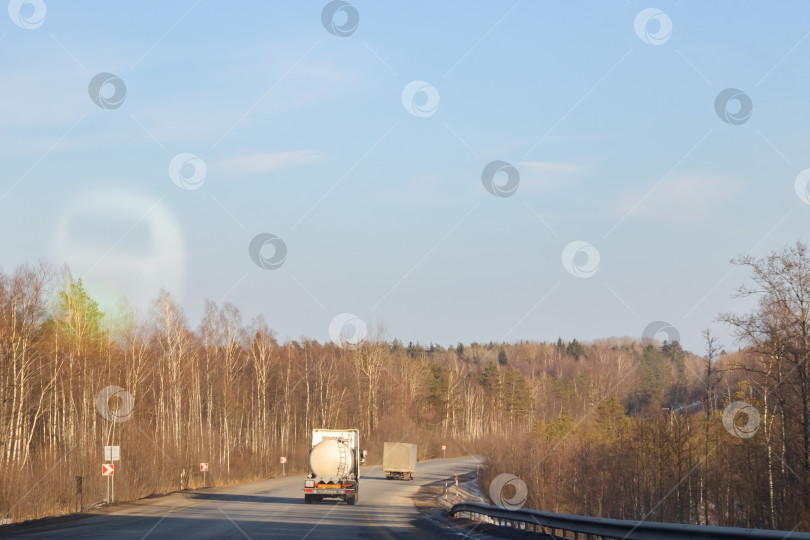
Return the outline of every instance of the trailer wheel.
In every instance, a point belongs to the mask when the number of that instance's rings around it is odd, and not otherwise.
[[[304,499],[304,503],[306,504],[310,504],[313,502],[311,496],[307,494],[305,494]]]
[[[348,498],[346,499],[346,503],[349,505],[354,505],[356,501],[356,500],[353,496],[352,498]]]

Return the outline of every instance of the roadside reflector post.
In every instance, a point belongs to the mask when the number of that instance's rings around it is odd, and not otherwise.
[[[77,500],[78,507],[77,512],[83,508],[83,476],[76,476],[76,495],[78,495]]]
[[[460,502],[459,493],[459,487],[458,474],[456,474],[455,477],[456,497],[456,503],[458,503]]]
[[[446,479],[445,482],[445,501],[449,500],[448,499],[448,479]]]

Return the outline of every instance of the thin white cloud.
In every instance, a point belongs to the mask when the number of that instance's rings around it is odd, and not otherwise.
[[[441,188],[443,180],[441,175],[433,173],[429,173],[413,177],[403,182],[402,186],[399,190],[388,191],[381,194],[383,200],[400,203],[421,205],[430,204],[434,204],[445,199]]]
[[[13,129],[16,137],[20,137],[20,132],[29,133],[34,130],[51,128],[57,131],[71,124],[83,114],[95,107],[90,101],[86,92],[74,92],[66,91],[65,87],[70,88],[69,84],[75,84],[81,88],[86,88],[88,82],[74,74],[75,70],[55,68],[42,68],[37,71],[12,72],[6,69],[0,72],[4,82],[0,90],[0,115],[3,119],[4,131],[9,132]],[[56,79],[61,84],[53,84]]]
[[[546,162],[533,161],[529,162],[518,162],[517,165],[521,172],[541,174],[539,173],[576,173],[581,172],[585,169],[580,165],[562,162]]]
[[[520,190],[529,192],[548,191],[570,185],[578,179],[580,173],[586,169],[580,164],[561,162],[526,161],[514,163],[520,174]]]
[[[737,182],[728,177],[699,174],[687,174],[668,178],[656,187],[626,195],[609,205],[609,211],[612,217],[624,217],[660,221],[675,221],[685,219],[694,219],[708,215],[719,208],[737,193],[739,186]]]
[[[283,152],[250,154],[238,156],[217,162],[213,165],[230,173],[235,173],[244,175],[265,174],[282,169],[320,161],[325,158],[322,154],[313,150],[296,150]]]

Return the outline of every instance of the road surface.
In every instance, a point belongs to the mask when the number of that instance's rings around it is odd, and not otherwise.
[[[295,476],[266,480],[238,486],[177,493],[163,497],[127,503],[74,519],[58,520],[54,523],[0,527],[0,538],[54,538],[178,539],[186,537],[226,539],[304,538],[313,540],[322,538],[407,539],[430,537],[431,532],[415,527],[412,523],[419,515],[410,498],[421,485],[442,480],[456,473],[461,474],[476,470],[477,457],[465,457],[431,460],[418,463],[414,481],[386,480],[379,466],[362,468],[359,501],[355,506],[328,501],[305,505],[303,501],[304,476]]]

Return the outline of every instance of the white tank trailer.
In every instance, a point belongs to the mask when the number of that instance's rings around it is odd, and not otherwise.
[[[385,442],[383,454],[383,471],[387,479],[399,478],[405,480],[413,480],[416,468],[417,458],[417,444],[397,442]]]
[[[308,504],[321,501],[325,498],[340,498],[350,505],[354,505],[359,499],[359,467],[363,455],[359,447],[359,430],[347,429],[343,430],[313,429],[312,445],[309,455],[309,473],[305,479],[304,502]]]

